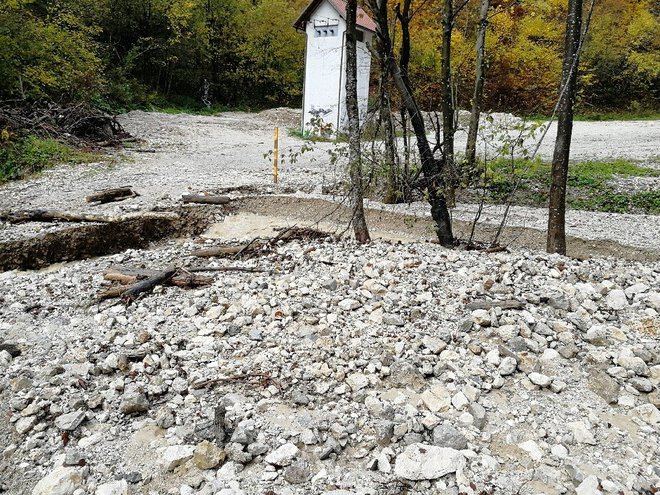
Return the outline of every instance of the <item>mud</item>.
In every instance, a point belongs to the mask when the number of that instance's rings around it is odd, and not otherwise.
[[[152,212],[130,217],[113,223],[98,223],[76,224],[29,238],[0,242],[0,271],[12,270],[39,269],[55,263],[84,259],[121,252],[130,249],[146,248],[152,243],[168,238],[197,235],[205,231],[217,218],[218,213],[224,213],[227,209],[194,206],[177,208],[164,212]]]
[[[338,235],[348,234],[351,212],[346,205],[325,200],[284,196],[252,196],[238,199],[228,206],[198,206],[173,208],[162,212],[152,212],[134,216],[114,223],[102,224],[77,224],[31,237],[0,242],[0,271],[13,270],[40,269],[55,263],[84,259],[147,247],[153,243],[171,238],[195,236],[226,239],[266,237],[272,236],[273,228],[293,225],[314,227]],[[399,242],[435,242],[432,220],[428,217],[368,208],[366,214],[373,238]],[[579,259],[609,256],[638,261],[660,261],[660,251],[623,245],[615,241],[589,240],[567,236],[568,256]],[[512,248],[524,248],[542,251],[545,247],[546,234],[538,229],[507,226],[503,230],[498,244]],[[496,237],[497,227],[482,224],[475,231],[474,240],[488,244]],[[459,240],[468,240],[472,226],[470,222],[453,219],[454,233]]]
[[[234,204],[239,211],[288,218],[292,223],[301,222],[305,225],[322,227],[321,222],[331,222],[345,230],[351,216],[348,206],[323,200],[280,196],[282,197],[253,197],[240,199]],[[367,221],[370,229],[376,233],[376,237],[387,238],[407,238],[432,242],[436,241],[431,218],[377,209],[366,209]],[[638,261],[660,261],[660,251],[623,245],[615,241],[589,240],[567,235],[567,256],[579,259],[587,259],[595,256],[602,257],[615,257]],[[538,229],[510,226],[504,228],[500,238],[500,244],[512,248],[524,248],[541,251],[545,251],[546,233]],[[498,227],[480,224],[475,232],[474,240],[487,243],[493,241]],[[470,222],[454,219],[453,223],[455,236],[463,240],[468,240],[472,226]]]

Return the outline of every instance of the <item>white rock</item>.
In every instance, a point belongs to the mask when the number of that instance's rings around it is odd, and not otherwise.
[[[421,394],[421,398],[425,406],[432,412],[444,412],[449,410],[451,406],[451,398],[448,390],[441,385],[436,385],[425,391]]]
[[[568,449],[564,446],[560,444],[556,444],[551,447],[551,453],[557,457],[563,459],[567,457],[568,455]]]
[[[161,464],[166,471],[171,471],[193,457],[195,448],[193,445],[174,445],[169,447],[165,448],[160,461]]]
[[[468,399],[463,392],[459,392],[453,396],[451,400],[452,405],[458,410],[462,410],[463,409],[469,405],[469,401]]]
[[[338,303],[338,307],[344,311],[349,311],[354,310],[360,307],[361,305],[358,301],[353,299],[348,298],[343,300]]]
[[[398,477],[413,481],[424,480],[432,480],[463,469],[466,464],[466,459],[460,451],[453,449],[433,446],[420,443],[416,443],[408,446],[403,453],[397,456],[395,463],[394,473]]]
[[[83,421],[85,418],[85,413],[82,411],[75,411],[70,413],[61,415],[55,419],[55,424],[59,429],[71,431],[76,429]]]
[[[643,293],[649,290],[649,286],[644,284],[635,284],[625,289],[624,293],[625,291],[626,296],[631,298],[635,295],[638,294]]]
[[[602,495],[602,492],[598,489],[599,485],[598,477],[591,475],[584,479],[580,485],[576,489],[576,495]]]
[[[640,418],[650,425],[660,424],[660,412],[657,407],[652,404],[644,404],[637,407],[636,411]]]
[[[540,359],[543,361],[548,362],[559,360],[561,357],[558,351],[554,350],[556,349],[546,348],[548,349],[545,349]]]
[[[529,380],[534,384],[540,387],[549,387],[552,382],[552,379],[546,375],[537,372],[533,372],[528,375]]]
[[[176,392],[180,394],[187,392],[188,388],[188,384],[187,380],[181,377],[177,377],[173,380],[172,385],[172,389]]]
[[[484,327],[491,326],[491,320],[490,313],[486,310],[480,309],[472,311],[471,316],[472,321],[478,325]]]
[[[362,373],[353,373],[346,378],[346,381],[351,388],[353,392],[359,391],[363,388],[367,387],[369,384],[369,380],[367,376]]]
[[[268,463],[277,466],[286,466],[290,464],[297,456],[300,451],[298,447],[291,443],[286,443],[277,449],[266,456],[264,460]]]
[[[500,351],[496,348],[487,353],[485,357],[486,362],[491,365],[495,366],[499,366],[499,365],[501,361],[499,352]]]
[[[0,365],[1,367],[5,367],[9,365],[12,361],[13,358],[9,352],[5,350],[1,350],[3,351],[0,351]]]
[[[606,302],[609,307],[614,310],[621,310],[627,307],[628,303],[627,298],[623,290],[613,290],[607,295]]]
[[[390,462],[388,456],[382,453],[378,455],[377,460],[377,467],[378,471],[388,474],[392,471],[391,463]]]
[[[507,356],[501,360],[501,362],[498,368],[498,371],[501,376],[505,376],[513,374],[515,371],[517,366],[517,362],[513,357]]]
[[[583,443],[592,445],[596,444],[595,438],[583,421],[569,422],[568,426],[572,433],[575,439],[579,443]]]
[[[128,495],[128,485],[126,480],[122,479],[123,480],[106,483],[98,486],[95,492],[95,495]]]
[[[551,386],[550,384],[550,388],[554,393],[559,393],[565,389],[567,385],[566,383],[560,380],[553,380]]]
[[[648,294],[646,299],[647,305],[647,306],[656,310],[656,311],[660,311],[660,293],[658,292],[653,292]]]
[[[448,345],[442,340],[438,338],[429,336],[425,336],[421,339],[423,344],[432,354],[438,354],[444,350]]]
[[[82,485],[83,477],[80,469],[76,467],[57,467],[47,475],[39,481],[32,491],[32,495],[71,495]]]
[[[645,362],[640,358],[634,355],[630,349],[625,348],[622,349],[617,357],[616,362],[618,365],[634,372],[635,374],[644,376],[648,374],[648,368]]]
[[[543,452],[539,446],[536,442],[532,440],[527,441],[519,444],[518,447],[527,452],[532,460],[537,461],[541,460],[543,456]]]
[[[30,416],[21,418],[16,422],[14,426],[18,434],[24,434],[30,431],[34,427],[37,422],[37,416]]]
[[[502,340],[507,341],[519,335],[519,330],[518,326],[514,325],[504,325],[497,328],[497,332],[499,336]]]
[[[382,317],[382,321],[384,324],[396,326],[404,326],[405,324],[404,320],[399,315],[395,314],[385,313]]]

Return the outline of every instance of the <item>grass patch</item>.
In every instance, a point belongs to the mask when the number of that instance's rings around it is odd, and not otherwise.
[[[23,178],[36,174],[55,165],[64,163],[73,164],[89,163],[99,159],[98,154],[78,150],[69,145],[53,139],[40,139],[33,135],[0,145],[0,183]]]
[[[656,110],[642,110],[638,111],[622,111],[616,112],[612,111],[598,112],[590,112],[581,114],[577,114],[573,119],[577,121],[643,121],[660,120],[660,113]]]
[[[612,160],[610,161],[592,161],[571,164],[569,168],[567,198],[567,204],[570,208],[597,211],[620,213],[631,213],[660,214],[660,192],[619,193],[609,182],[618,177],[660,177],[660,170],[640,166],[625,160]],[[538,160],[517,159],[513,161],[505,159],[498,159],[488,164],[487,177],[487,188],[491,200],[498,202],[506,200],[515,189],[514,203],[536,206],[545,206],[551,182],[551,165]]]
[[[233,111],[250,112],[255,110],[247,107],[234,107],[219,105],[215,105],[208,107],[201,105],[190,106],[186,105],[179,106],[177,105],[149,105],[144,109],[147,111],[158,112],[170,114],[185,114],[211,116],[221,113]]]
[[[660,112],[656,109],[642,109],[640,110],[600,111],[578,112],[574,117],[574,121],[585,121],[589,122],[610,121],[647,121],[660,120]],[[530,114],[525,117],[528,121],[546,123],[549,119],[551,115],[538,114]]]

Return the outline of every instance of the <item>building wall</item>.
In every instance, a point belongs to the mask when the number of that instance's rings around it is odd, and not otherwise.
[[[323,2],[311,16],[306,25],[307,44],[306,49],[305,78],[303,118],[303,130],[310,130],[310,122],[313,117],[312,111],[320,109],[324,110],[323,121],[332,125],[333,130],[344,127],[346,122],[345,101],[345,37],[346,23],[329,3]],[[371,57],[365,43],[371,41],[372,33],[364,32],[364,42],[358,42],[358,98],[361,116],[365,115],[368,101],[369,79]],[[334,36],[316,36],[317,29],[326,30],[335,29]],[[321,26],[327,22],[329,26]]]

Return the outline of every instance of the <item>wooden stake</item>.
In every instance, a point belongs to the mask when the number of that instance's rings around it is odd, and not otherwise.
[[[279,144],[279,128],[275,126],[274,133],[274,166],[273,173],[274,183],[278,183],[278,166]]]

